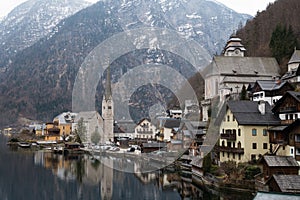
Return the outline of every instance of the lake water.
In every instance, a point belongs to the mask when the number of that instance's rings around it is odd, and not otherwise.
[[[137,174],[118,171],[104,165],[100,161],[89,156],[64,156],[41,151],[35,151],[16,148],[12,149],[6,145],[6,139],[0,134],[0,199],[5,200],[48,200],[80,199],[84,200],[107,199],[149,200],[156,199],[176,200],[177,199],[253,199],[252,193],[239,193],[235,192],[211,190],[204,187],[196,186],[184,179],[184,181],[179,173],[162,170],[150,173]],[[106,161],[110,163],[115,161]]]

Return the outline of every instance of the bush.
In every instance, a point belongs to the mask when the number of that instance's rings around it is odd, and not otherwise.
[[[260,173],[261,173],[261,169],[257,166],[248,166],[245,171],[245,179],[249,180],[254,179],[254,176]]]

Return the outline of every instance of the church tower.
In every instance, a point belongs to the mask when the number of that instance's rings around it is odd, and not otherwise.
[[[246,50],[244,46],[241,42],[241,39],[237,37],[237,36],[233,34],[227,42],[227,43],[223,51],[223,55],[226,56],[237,56],[244,57]]]
[[[113,141],[114,137],[113,129],[114,119],[114,109],[112,95],[111,85],[110,70],[110,65],[107,70],[107,74],[105,88],[105,93],[103,97],[102,104],[102,116],[104,123],[103,121],[104,138],[101,140],[104,141]]]

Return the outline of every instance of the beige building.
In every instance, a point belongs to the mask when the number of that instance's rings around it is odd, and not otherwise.
[[[267,103],[263,102],[245,101],[229,101],[226,106],[225,116],[221,124],[220,129],[219,152],[220,162],[233,161],[237,163],[241,163],[246,162],[253,160],[257,160],[261,154],[262,156],[269,151],[269,138],[267,130],[269,128],[280,124],[280,119],[271,113],[271,106]]]

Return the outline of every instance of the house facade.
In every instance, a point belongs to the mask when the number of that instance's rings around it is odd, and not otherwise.
[[[282,122],[282,124],[289,124],[293,123],[296,119],[300,118],[300,92],[289,91],[285,93],[285,94],[274,106],[272,110],[281,120]]]
[[[269,148],[269,138],[267,130],[270,126],[280,125],[280,120],[276,116],[272,114],[270,105],[264,102],[244,101],[229,101],[226,106],[226,113],[220,126],[219,155],[220,162],[233,161],[239,163],[247,162],[258,159],[260,155],[263,155],[268,152]]]
[[[155,125],[152,124],[149,119],[142,119],[137,125],[135,128],[135,138],[138,139],[149,139],[154,140],[156,137],[157,130]]]
[[[258,82],[257,80],[251,89],[250,89],[252,101],[260,101],[262,100],[267,102],[271,105],[275,104],[284,94],[288,91],[294,90],[293,86],[288,82],[287,81],[277,80],[258,80]]]

